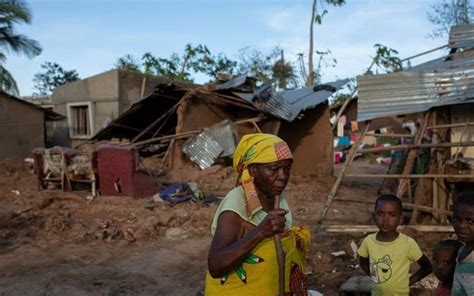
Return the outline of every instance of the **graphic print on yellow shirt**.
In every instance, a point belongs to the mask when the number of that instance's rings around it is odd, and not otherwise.
[[[409,268],[412,263],[419,260],[423,255],[417,243],[412,238],[400,233],[396,240],[389,242],[381,242],[376,239],[376,234],[370,234],[364,239],[358,251],[359,256],[369,259],[370,274],[374,283],[371,288],[373,295],[408,295],[409,291]]]
[[[371,276],[375,283],[379,283],[377,284],[383,283],[389,280],[392,274],[392,271],[391,266],[393,262],[390,258],[389,254],[385,256],[375,261],[376,260],[370,260],[370,266]]]

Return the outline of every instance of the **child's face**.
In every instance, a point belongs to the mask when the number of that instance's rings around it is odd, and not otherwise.
[[[443,282],[448,283],[452,282],[453,278],[454,271],[456,264],[456,251],[452,247],[443,248],[435,249],[433,256],[433,269],[434,273],[439,280]]]
[[[467,244],[474,243],[474,207],[467,205],[459,205],[454,208],[453,217],[453,225],[457,236],[459,240]]]
[[[394,202],[388,201],[380,201],[377,205],[375,212],[375,222],[380,231],[380,232],[388,234],[389,233],[394,233],[401,222],[401,211],[398,204]]]

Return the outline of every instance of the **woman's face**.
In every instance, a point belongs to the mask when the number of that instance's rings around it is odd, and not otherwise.
[[[254,183],[258,190],[258,192],[263,194],[267,196],[273,196],[280,195],[287,185],[290,175],[291,167],[293,160],[291,159],[287,159],[270,163],[262,164],[255,164],[250,167],[250,172],[254,179]]]

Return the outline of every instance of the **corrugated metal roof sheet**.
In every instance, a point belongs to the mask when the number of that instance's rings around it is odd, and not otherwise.
[[[223,157],[233,155],[236,147],[236,143],[235,136],[236,135],[235,124],[231,121],[227,119],[223,121],[214,125],[205,131],[204,133],[210,137],[214,140],[223,148],[223,153],[219,156]]]
[[[237,92],[232,92],[236,95],[245,100],[253,103],[259,109],[265,112],[286,120],[289,121],[293,121],[298,116],[300,112],[309,109],[314,108],[320,104],[328,100],[333,93],[333,92],[326,90],[319,90],[315,91],[315,87],[306,87],[298,89],[283,91],[284,92],[272,93],[267,99],[260,102],[256,102],[255,95],[247,93]],[[348,79],[323,84],[325,85],[333,87],[336,91],[341,89],[344,85],[348,83]]]
[[[469,102],[474,102],[474,66],[469,68],[453,70],[446,70],[435,73],[430,71],[408,71],[379,75],[368,75],[358,77],[358,121],[363,121],[372,119],[382,117],[421,112],[428,110],[432,107],[457,104]]]
[[[218,157],[230,156],[234,153],[236,146],[236,137],[235,124],[229,120],[224,120],[206,129],[201,133],[190,139],[183,145],[182,150],[192,161],[199,165],[200,169],[205,169],[213,165]]]
[[[211,166],[223,151],[223,148],[212,138],[204,133],[201,133],[185,142],[182,148],[183,153],[184,153],[203,170]]]
[[[226,82],[216,87],[217,90],[238,89],[246,89],[250,88],[251,89],[254,87],[256,80],[254,77],[248,76],[247,74],[244,74],[237,76]]]
[[[438,72],[446,70],[463,69],[467,67],[472,67],[474,64],[474,51],[472,50],[456,53],[451,56],[446,56],[429,61],[412,67],[406,70],[411,71],[429,71]]]
[[[314,91],[314,87],[307,87],[303,88],[281,92],[280,94],[284,101],[288,103],[291,107],[291,116],[290,121],[294,120],[300,112],[305,110],[314,108],[320,104],[328,100],[329,98],[334,92],[329,91],[325,90]],[[333,87],[337,91],[341,89],[345,85],[350,81],[347,79],[332,82],[324,84]]]
[[[464,25],[453,26],[451,27],[449,37],[449,42],[448,46],[451,48],[474,48],[474,24],[462,24]]]

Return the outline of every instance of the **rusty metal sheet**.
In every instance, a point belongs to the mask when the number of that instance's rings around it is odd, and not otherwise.
[[[382,117],[413,113],[422,112],[428,110],[433,107],[471,102],[474,102],[474,66],[469,68],[453,70],[446,70],[438,72],[424,71],[406,71],[381,75],[367,75],[358,77],[358,121],[363,121]]]
[[[452,26],[450,30],[448,47],[452,48],[474,48],[474,24],[464,24],[462,25]]]

